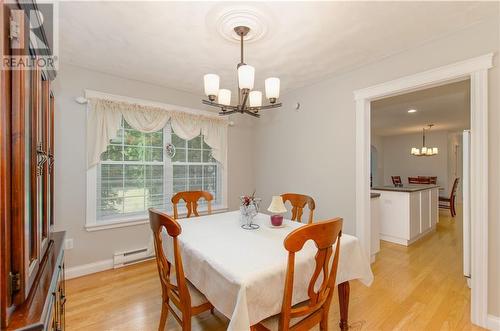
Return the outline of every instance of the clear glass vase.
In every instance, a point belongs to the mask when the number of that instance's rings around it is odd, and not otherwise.
[[[255,198],[247,205],[241,205],[240,208],[240,215],[242,224],[241,226],[242,228],[250,230],[259,228],[259,224],[254,224],[253,221],[255,217],[258,214],[259,210],[259,204],[261,199]]]

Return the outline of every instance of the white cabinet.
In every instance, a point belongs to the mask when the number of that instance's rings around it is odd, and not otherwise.
[[[372,264],[375,261],[376,255],[380,250],[380,196],[372,196],[371,199],[371,239],[370,251],[371,259]]]
[[[379,209],[380,235],[380,239],[407,246],[435,229],[438,218],[438,186],[430,186],[426,188],[419,187],[403,188],[392,188],[388,187],[380,190],[373,189],[372,192],[380,194]]]
[[[421,214],[421,220],[420,233],[422,233],[426,232],[430,230],[432,226],[431,217],[431,202],[430,204],[431,198],[431,190],[427,190],[429,191],[422,191],[420,194],[421,204],[420,202]]]

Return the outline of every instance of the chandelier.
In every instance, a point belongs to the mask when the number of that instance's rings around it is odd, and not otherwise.
[[[422,148],[420,149],[415,147],[411,148],[411,155],[418,156],[430,156],[437,155],[438,153],[438,148],[436,147],[428,147],[426,146],[425,137],[425,133],[426,129],[424,127],[423,130],[423,139]],[[428,127],[428,131],[429,130],[435,125],[433,124],[429,124]]]
[[[266,97],[269,101],[270,105],[262,105],[262,92],[253,90],[254,84],[255,69],[244,62],[244,38],[251,29],[245,26],[238,26],[233,29],[240,38],[240,62],[237,66],[238,82],[238,105],[231,105],[231,90],[227,89],[219,89],[220,76],[213,74],[208,74],[204,75],[204,91],[209,100],[202,100],[202,103],[208,105],[220,108],[219,115],[228,115],[239,112],[251,115],[255,117],[260,117],[259,110],[278,108],[283,104],[276,102],[279,97],[280,87],[280,78],[272,77],[265,79],[265,89]]]

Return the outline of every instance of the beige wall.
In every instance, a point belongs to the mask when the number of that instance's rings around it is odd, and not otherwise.
[[[371,138],[371,148],[375,148],[376,153],[377,157],[375,161],[372,160],[374,168],[374,174],[372,174],[372,183],[374,186],[379,185],[384,185],[384,178],[386,175],[384,169],[384,152],[383,137],[376,135],[372,131]]]
[[[85,106],[75,103],[74,98],[82,95],[85,88],[116,94],[200,109],[204,109],[200,104],[200,95],[195,95],[117,77],[65,64],[62,64],[54,85],[56,100],[55,125],[55,152],[57,156],[55,160],[55,218],[56,230],[67,230],[67,238],[74,238],[74,249],[66,251],[66,264],[68,268],[94,262],[111,259],[115,251],[146,246],[149,241],[149,225],[141,225],[91,232],[84,230],[86,210],[86,166],[85,157],[86,113]],[[251,192],[255,185],[253,168],[251,164],[253,157],[253,148],[243,148],[253,141],[254,133],[252,127],[253,119],[235,116],[236,125],[229,128],[228,159],[228,204],[231,209],[238,207],[238,197],[244,193]]]
[[[322,219],[340,216],[345,220],[344,226],[347,233],[355,233],[355,108],[353,91],[387,81],[495,51],[495,67],[489,71],[489,162],[490,166],[489,251],[489,312],[500,317],[500,216],[499,167],[500,145],[499,84],[500,74],[498,58],[499,44],[499,19],[476,25],[441,39],[427,43],[351,72],[325,80],[320,83],[286,93],[282,98],[283,108],[268,112],[259,122],[256,133],[255,162],[257,189],[266,204],[272,195],[287,191],[301,192],[313,195],[317,202],[317,218]],[[302,105],[299,111],[292,110],[297,101]]]
[[[430,157],[416,157],[411,155],[410,151],[412,147],[420,147],[422,143],[422,134],[413,134],[390,136],[383,137],[383,143],[384,147],[383,156],[384,180],[384,185],[388,185],[392,184],[391,176],[401,176],[403,183],[408,184],[408,177],[425,176],[438,176],[438,185],[442,186],[448,192],[448,132],[444,131],[431,132],[426,134],[427,146],[437,147],[440,151],[437,155]]]

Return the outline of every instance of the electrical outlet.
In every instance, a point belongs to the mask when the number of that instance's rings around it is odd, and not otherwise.
[[[72,238],[68,239],[65,240],[64,248],[65,250],[69,250],[73,249],[74,245],[74,242]]]

